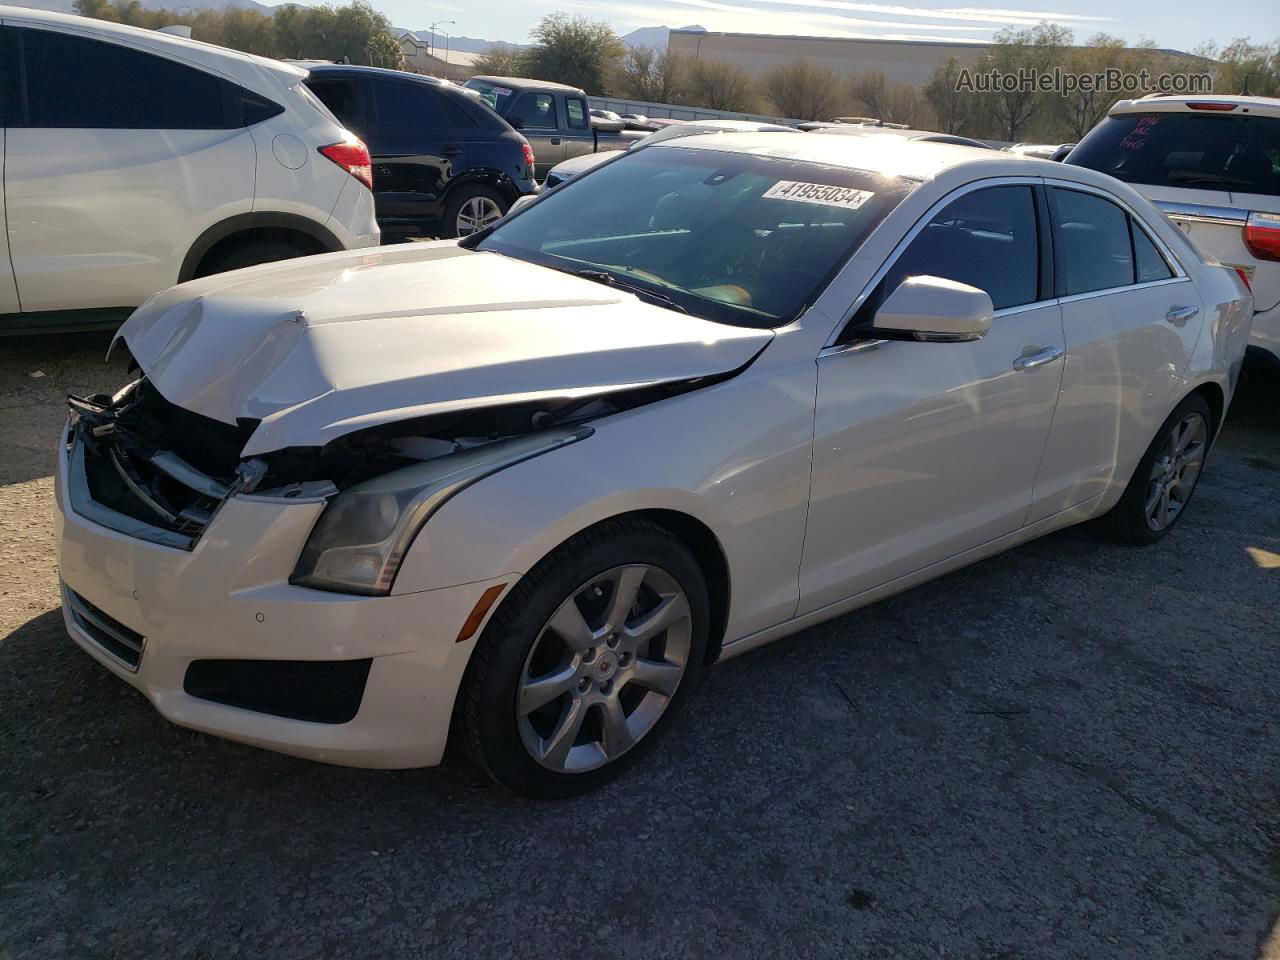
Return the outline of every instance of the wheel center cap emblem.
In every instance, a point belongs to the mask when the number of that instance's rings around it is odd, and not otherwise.
[[[617,668],[617,661],[615,656],[611,653],[606,653],[601,655],[597,661],[596,669],[598,677],[602,680],[607,679],[613,675]]]

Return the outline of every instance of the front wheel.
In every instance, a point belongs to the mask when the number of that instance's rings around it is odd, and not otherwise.
[[[1183,514],[1198,482],[1210,444],[1212,416],[1208,403],[1199,395],[1192,395],[1182,401],[1161,427],[1139,464],[1121,499],[1105,518],[1115,539],[1128,544],[1141,545],[1152,544],[1166,536]]]
[[[575,537],[550,554],[513,589],[482,634],[463,682],[456,721],[459,738],[474,761],[498,782],[519,793],[542,799],[569,797],[590,791],[617,777],[653,749],[684,704],[701,671],[708,634],[708,599],[704,576],[690,552],[668,531],[644,521],[624,519],[606,522]]]
[[[495,223],[504,216],[509,205],[496,191],[484,186],[472,185],[461,187],[448,203],[445,212],[441,236],[445,238],[459,238],[469,236]]]

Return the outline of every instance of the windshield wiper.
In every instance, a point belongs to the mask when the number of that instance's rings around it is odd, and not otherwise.
[[[654,301],[661,305],[685,314],[690,313],[687,309],[667,295],[621,279],[612,273],[603,270],[587,268],[582,269],[562,268],[556,268],[570,274],[630,292],[640,297]]]

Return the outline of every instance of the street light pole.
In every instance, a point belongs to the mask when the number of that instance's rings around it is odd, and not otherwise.
[[[441,21],[437,21],[430,26],[430,41],[429,52],[433,57],[435,54],[435,46],[436,28],[441,25],[456,25],[456,20],[445,20]]]

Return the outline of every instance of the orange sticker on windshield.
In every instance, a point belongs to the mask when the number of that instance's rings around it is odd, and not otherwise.
[[[832,206],[850,209],[857,209],[874,196],[874,192],[827,184],[791,181],[778,181],[763,194],[764,199],[778,199]]]

